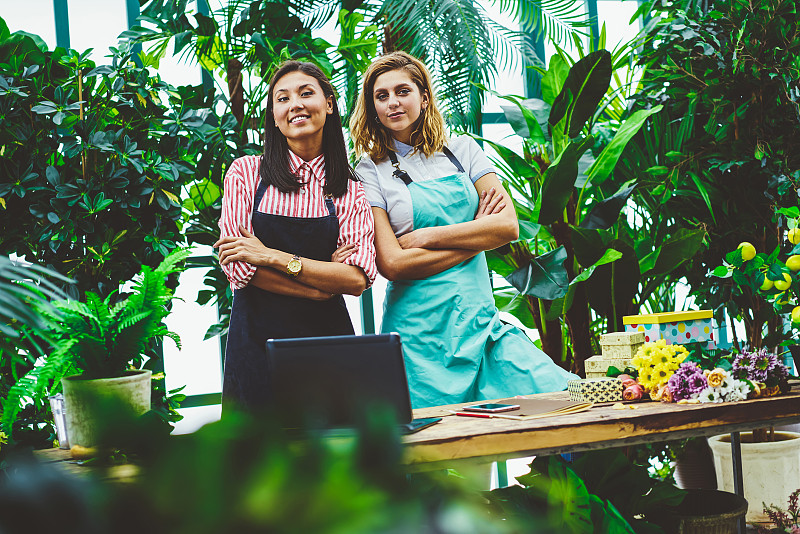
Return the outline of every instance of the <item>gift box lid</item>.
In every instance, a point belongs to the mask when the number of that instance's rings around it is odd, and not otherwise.
[[[632,315],[623,317],[623,324],[627,325],[636,324],[663,324],[675,322],[711,319],[714,313],[710,310],[698,310],[696,311],[664,312],[642,315]]]
[[[645,336],[644,332],[615,332],[613,333],[608,333],[600,335],[600,345],[634,345],[646,342],[645,341]]]

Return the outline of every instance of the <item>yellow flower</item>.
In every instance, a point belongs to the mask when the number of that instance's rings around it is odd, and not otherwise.
[[[710,372],[707,378],[708,383],[710,387],[719,387],[724,380],[726,375],[725,371],[719,368],[717,368]]]

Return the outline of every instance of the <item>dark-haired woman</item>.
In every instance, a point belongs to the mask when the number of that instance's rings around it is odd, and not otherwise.
[[[235,290],[224,364],[223,405],[256,411],[268,402],[265,361],[265,340],[275,338],[345,335],[354,332],[342,294],[360,295],[376,277],[373,218],[362,187],[348,163],[338,108],[331,82],[313,63],[285,62],[270,79],[266,109],[265,148],[262,156],[244,156],[234,161],[226,173],[218,246],[220,263]]]

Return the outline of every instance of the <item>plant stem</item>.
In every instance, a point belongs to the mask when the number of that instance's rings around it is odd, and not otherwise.
[[[82,79],[82,69],[78,69],[77,72],[78,92],[79,108],[79,120],[82,122],[84,119],[83,94]],[[83,180],[86,181],[86,155],[85,151],[81,151],[82,176]]]

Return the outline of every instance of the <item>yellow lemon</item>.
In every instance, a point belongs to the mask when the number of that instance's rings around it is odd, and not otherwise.
[[[795,271],[800,270],[800,255],[791,255],[786,261],[786,265],[790,270]]]
[[[791,276],[787,273],[783,273],[784,280],[776,281],[774,283],[774,287],[780,291],[784,291],[790,287],[792,282]]]
[[[800,306],[794,307],[791,313],[791,318],[793,323],[800,323]]]
[[[774,284],[772,280],[771,280],[765,276],[765,279],[760,288],[763,291],[767,291],[771,289],[772,289]]]
[[[793,228],[788,231],[788,239],[791,243],[796,245],[796,244],[800,243],[800,228]]]
[[[741,251],[742,257],[744,261],[748,261],[754,258],[756,254],[756,249],[751,243],[747,242],[741,242],[737,248]]]

